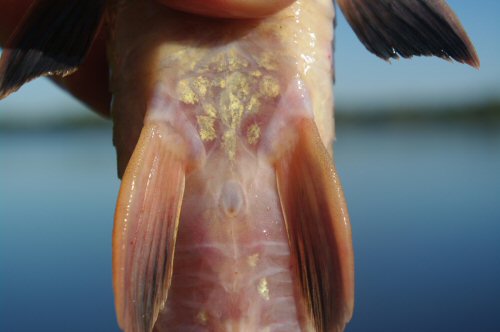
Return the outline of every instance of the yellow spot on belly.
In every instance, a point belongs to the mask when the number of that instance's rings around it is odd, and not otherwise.
[[[200,115],[197,118],[199,129],[200,138],[204,141],[211,141],[215,139],[216,137],[216,133],[214,124],[216,119],[210,116]]]
[[[268,75],[267,75],[262,78],[262,79],[259,86],[260,93],[265,96],[270,98],[274,98],[278,96],[280,93],[280,87],[278,81],[274,78]]]
[[[221,92],[219,102],[219,109],[221,122],[224,126],[223,143],[227,154],[230,160],[234,160],[236,152],[238,134],[245,110],[245,102],[248,98],[250,91],[249,81],[247,76],[240,72],[237,71],[230,74],[227,78],[227,87]]]
[[[250,93],[250,87],[249,80],[247,74],[237,71],[231,74],[227,79],[227,88],[229,92],[236,95],[241,99],[247,98]]]
[[[272,71],[277,69],[276,56],[274,53],[270,52],[264,52],[256,58],[256,60],[259,66],[269,71]]]
[[[233,161],[235,160],[236,152],[236,146],[237,140],[236,135],[236,130],[235,130],[231,128],[224,132],[223,139],[223,144],[229,160]]]
[[[205,310],[201,310],[196,317],[196,320],[201,324],[205,326],[208,320],[207,314]]]
[[[188,79],[184,79],[180,81],[179,81],[177,85],[176,91],[181,101],[187,104],[196,104],[198,101],[198,97],[195,93],[191,88]]]
[[[265,278],[261,278],[257,287],[257,289],[260,295],[263,299],[268,300],[270,299],[269,291],[267,279]]]
[[[205,104],[204,106],[203,104],[203,108],[205,112],[209,117],[216,118],[217,116],[217,111],[215,107],[213,105],[209,104]]]
[[[256,267],[257,264],[259,259],[259,255],[260,254],[256,253],[247,257],[247,262],[250,267]]]
[[[258,113],[260,106],[260,102],[257,96],[252,96],[248,102],[246,106],[246,111],[250,114],[254,114]]]
[[[196,69],[186,70],[177,84],[175,90],[178,100],[187,105],[193,105],[192,109],[195,113],[199,136],[204,142],[219,140],[229,160],[234,161],[238,153],[237,149],[241,139],[251,145],[257,144],[261,135],[261,129],[258,124],[253,124],[246,128],[241,127],[246,120],[255,121],[253,117],[265,110],[266,103],[270,103],[270,99],[279,97],[281,90],[280,82],[275,76],[275,72],[279,67],[279,60],[273,52],[265,51],[250,55],[242,52],[236,47],[227,47],[224,51],[216,52],[208,57],[204,55],[196,58]],[[179,51],[176,60],[183,62],[183,69],[186,65],[183,61],[193,57]]]
[[[227,61],[228,69],[231,71],[241,70],[242,68],[246,68],[248,65],[248,61],[242,56],[233,48],[227,53]]]
[[[260,136],[260,128],[258,124],[252,124],[248,129],[247,136],[247,140],[250,145],[256,144]]]
[[[204,77],[202,76],[198,76],[193,82],[193,87],[194,89],[200,97],[204,97],[207,93],[209,85],[209,81]]]
[[[210,87],[213,88],[219,88],[224,89],[226,86],[226,82],[225,78],[223,78],[219,76],[213,78],[210,83]]]
[[[262,75],[261,71],[257,70],[251,72],[251,76],[256,77],[257,77],[257,78],[262,76]]]

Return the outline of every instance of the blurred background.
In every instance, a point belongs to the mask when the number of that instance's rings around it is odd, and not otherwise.
[[[338,21],[336,48],[336,161],[342,177],[352,221],[356,259],[356,305],[354,317],[346,331],[420,332],[425,331],[500,331],[500,105],[500,2],[493,0],[465,1],[450,1],[474,43],[481,59],[480,72],[463,65],[427,58],[386,62],[368,54],[341,16]],[[115,321],[111,283],[111,236],[114,207],[119,185],[116,175],[115,154],[111,140],[111,123],[94,114],[46,80],[40,79],[29,84],[0,104],[0,331],[118,331]]]

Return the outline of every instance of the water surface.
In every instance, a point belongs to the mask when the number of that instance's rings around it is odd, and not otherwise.
[[[411,124],[385,122],[360,124],[339,122],[337,132],[336,159],[343,181],[352,219],[356,260],[356,305],[354,318],[347,331],[421,332],[464,331],[500,332],[500,195],[500,127],[499,123]],[[111,283],[111,235],[114,206],[119,183],[116,177],[114,151],[111,144],[111,130],[107,127],[99,129],[40,131],[5,131],[0,133],[0,331],[118,331],[115,321]]]

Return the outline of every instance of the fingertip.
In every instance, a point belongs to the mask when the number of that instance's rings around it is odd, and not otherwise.
[[[296,0],[209,0],[193,0],[189,1],[183,0],[156,0],[172,8],[195,14],[214,17],[235,18],[260,18],[269,16],[279,11],[293,3]]]

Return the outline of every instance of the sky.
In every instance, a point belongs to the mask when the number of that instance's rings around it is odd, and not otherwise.
[[[340,111],[366,110],[413,105],[423,106],[442,105],[459,105],[500,97],[500,21],[497,16],[500,11],[500,0],[450,0],[448,2],[458,15],[474,44],[481,59],[481,67],[479,71],[464,65],[433,58],[414,58],[410,60],[398,60],[387,63],[370,54],[358,40],[341,14],[338,17],[338,24],[336,32],[336,80],[335,93],[337,106]],[[0,119],[28,119],[38,121],[66,115],[70,116],[83,114],[87,111],[84,106],[65,94],[46,79],[38,79],[22,88],[19,92],[0,102]]]
[[[481,67],[479,71],[470,67],[456,63],[451,63],[435,58],[414,58],[410,60],[397,60],[389,64],[377,58],[365,50],[345,21],[343,17],[339,18],[336,46],[336,67],[337,71],[336,92],[338,104],[358,108],[374,106],[378,107],[386,105],[393,106],[417,103],[422,105],[431,104],[457,104],[495,97],[500,98],[500,21],[498,17],[500,10],[500,0],[453,0],[448,2],[457,14],[475,46],[481,61]]]

